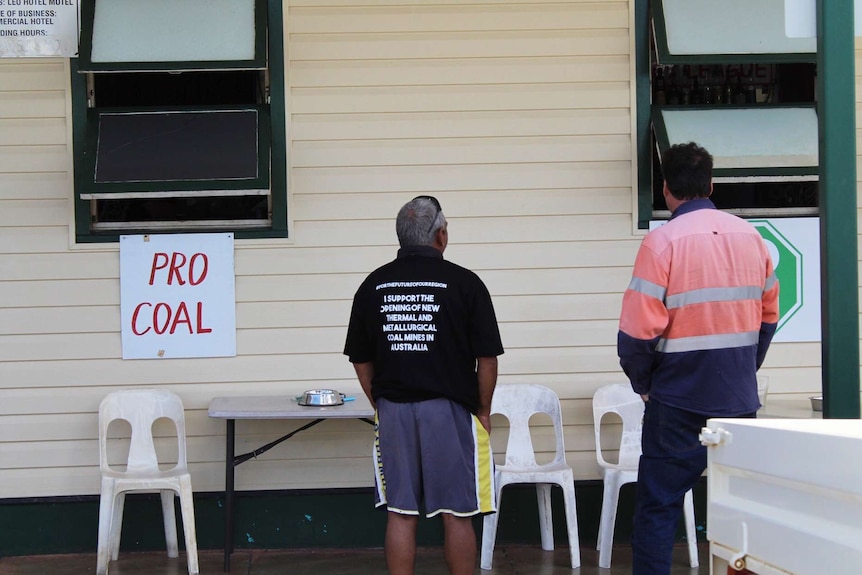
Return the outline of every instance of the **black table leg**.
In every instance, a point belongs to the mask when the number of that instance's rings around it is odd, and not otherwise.
[[[230,572],[230,557],[233,550],[235,513],[235,468],[242,463],[260,455],[298,433],[316,425],[325,420],[318,418],[285,435],[280,438],[257,449],[239,456],[235,456],[235,419],[226,419],[225,489],[225,521],[224,544],[224,572]],[[359,419],[374,426],[374,421],[368,418],[360,417]]]
[[[224,572],[230,572],[230,559],[233,548],[234,522],[234,475],[235,465],[234,461],[235,443],[235,419],[227,419],[226,424],[225,489],[225,525],[224,548]]]

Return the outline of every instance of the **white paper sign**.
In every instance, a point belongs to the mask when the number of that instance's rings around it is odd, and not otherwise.
[[[234,246],[232,233],[218,234],[132,235],[120,236],[120,259],[122,346],[122,359],[145,359],[236,356]]]
[[[78,0],[0,0],[0,58],[25,57],[75,57],[78,52],[79,9]]]

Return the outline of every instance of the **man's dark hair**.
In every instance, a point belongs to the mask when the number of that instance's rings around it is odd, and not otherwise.
[[[710,184],[712,177],[713,159],[709,152],[692,141],[686,144],[676,144],[667,149],[662,156],[661,168],[664,181],[673,197],[679,200],[688,200],[696,198],[704,198],[710,195]]]

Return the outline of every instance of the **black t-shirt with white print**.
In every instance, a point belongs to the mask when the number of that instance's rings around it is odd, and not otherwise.
[[[441,252],[432,246],[400,248],[397,259],[373,271],[360,286],[354,298],[344,352],[353,363],[373,362],[375,374],[372,383],[372,396],[398,402],[416,401],[444,397],[457,401],[475,414],[478,404],[477,357],[493,357],[503,354],[503,348],[493,306],[487,288],[474,272],[443,259]]]

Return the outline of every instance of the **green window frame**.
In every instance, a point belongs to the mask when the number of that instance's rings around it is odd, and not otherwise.
[[[812,104],[758,104],[754,107],[742,105],[722,105],[672,106],[652,103],[652,64],[675,65],[770,63],[813,63],[816,58],[816,45],[809,39],[786,39],[775,27],[783,26],[783,16],[776,22],[775,12],[783,9],[783,0],[766,0],[756,3],[745,0],[729,0],[717,3],[712,0],[635,0],[635,84],[637,169],[637,228],[648,229],[651,220],[668,215],[663,212],[655,212],[653,204],[654,166],[653,158],[675,143],[694,140],[710,126],[721,126],[715,115],[722,115],[730,124],[747,111],[756,109],[764,118],[758,125],[777,134],[787,127],[779,123],[789,116],[805,125],[803,146],[787,146],[787,157],[739,158],[724,155],[717,144],[715,151],[702,142],[715,158],[714,182],[718,183],[802,181],[816,181],[818,177],[816,105]],[[745,11],[750,14],[753,9],[771,11],[772,15],[752,15],[748,26],[734,26]],[[746,34],[765,23],[768,29],[750,42],[744,36],[740,42],[732,34]],[[690,133],[680,129],[677,120],[684,114],[691,127]],[[673,118],[676,130],[668,130],[668,118]],[[697,25],[679,26],[696,18]],[[773,116],[776,121],[771,127],[769,121]],[[727,46],[721,45],[727,37]]]
[[[285,98],[283,9],[281,0],[254,0],[254,36],[246,52],[251,57],[238,60],[208,59],[204,56],[199,60],[171,60],[170,52],[160,60],[131,62],[108,61],[92,62],[92,52],[96,3],[111,0],[83,0],[81,4],[82,24],[80,57],[71,59],[71,81],[73,128],[76,240],[81,243],[118,241],[120,233],[138,233],[200,231],[233,231],[237,238],[287,237],[287,155]],[[108,142],[108,125],[134,126],[135,117],[170,122],[178,118],[191,120],[188,125],[206,124],[198,134],[186,127],[181,133],[224,153],[228,138],[207,138],[222,123],[233,128],[242,119],[245,146],[239,175],[231,173],[214,162],[202,161],[197,172],[178,163],[172,173],[161,166],[155,171],[165,177],[140,177],[140,170],[148,166],[137,154],[128,154],[124,162],[116,162],[114,174],[125,170],[134,175],[128,179],[99,177],[99,143],[101,135]],[[93,74],[134,73],[171,73],[220,72],[227,70],[252,70],[267,80],[263,100],[255,104],[199,105],[99,106],[99,93],[93,98]],[[101,201],[145,201],[167,198],[209,198],[215,202],[227,202],[244,196],[267,196],[267,218],[258,220],[213,219],[190,223],[178,215],[165,217],[161,221],[112,226],[94,223],[95,205]],[[132,137],[123,142],[121,133],[119,143],[138,146],[142,154],[160,150],[159,146],[146,147]],[[127,164],[130,159],[139,164],[137,173]],[[212,178],[200,171],[208,169],[218,172]],[[170,163],[166,154],[161,161]]]

